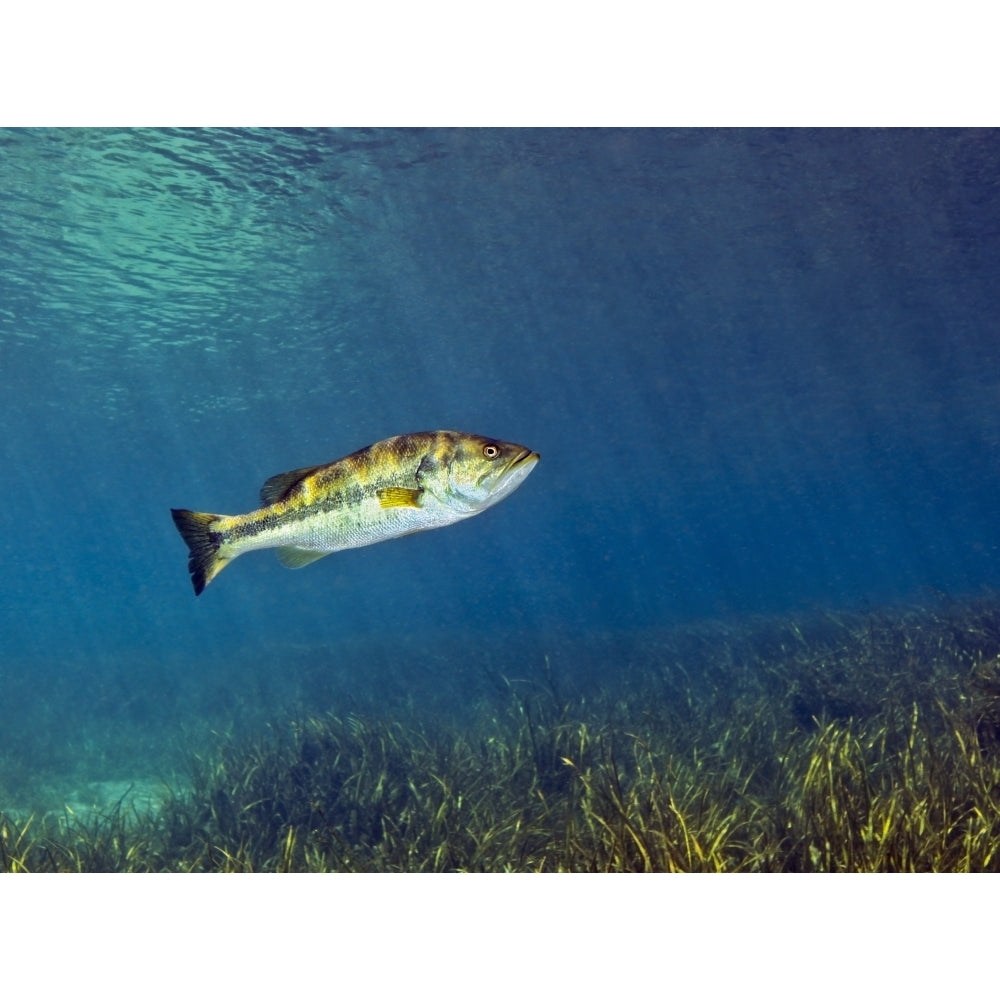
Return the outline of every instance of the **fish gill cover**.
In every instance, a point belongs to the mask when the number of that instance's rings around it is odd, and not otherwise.
[[[0,130],[0,418],[4,459],[0,835],[6,867],[154,867],[599,868],[811,868],[994,867],[997,710],[1000,389],[998,132],[967,130],[134,130]],[[250,512],[261,483],[286,470],[315,466],[402,432],[449,426],[523,444],[545,456],[527,487],[468,524],[336,554],[297,574],[257,552],[194,602],[169,507]],[[116,859],[98,850],[108,824],[126,821],[159,847]],[[255,758],[270,784],[242,804],[219,795]],[[895,823],[921,807],[941,819],[937,840]],[[249,802],[264,801],[250,833],[232,826]],[[140,823],[135,800],[156,801],[162,778],[170,794]],[[309,789],[341,789],[325,803]]]

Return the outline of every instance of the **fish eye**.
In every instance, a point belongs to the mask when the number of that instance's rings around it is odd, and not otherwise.
[[[483,447],[483,454],[485,458],[492,460],[498,457],[500,453],[499,447],[493,444],[488,444]]]

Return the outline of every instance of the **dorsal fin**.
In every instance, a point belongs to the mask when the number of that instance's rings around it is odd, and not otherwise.
[[[324,466],[317,466],[294,470],[276,475],[268,479],[260,489],[260,500],[261,506],[268,506],[286,498],[304,479],[321,469]]]

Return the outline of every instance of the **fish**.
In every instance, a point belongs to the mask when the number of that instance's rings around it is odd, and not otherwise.
[[[276,548],[279,561],[287,568],[300,568],[336,551],[360,547],[451,524],[480,513],[511,495],[534,469],[541,456],[527,447],[493,438],[442,429],[403,434],[380,441],[328,464],[292,470],[269,478],[260,489],[260,508],[243,514],[229,515],[171,508],[173,521],[189,549],[188,568],[196,597],[234,559],[252,550]]]

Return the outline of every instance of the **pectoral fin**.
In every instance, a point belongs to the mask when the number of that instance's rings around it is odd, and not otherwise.
[[[378,491],[378,497],[380,505],[383,509],[395,507],[414,508],[419,508],[422,490],[399,487],[388,487]]]

